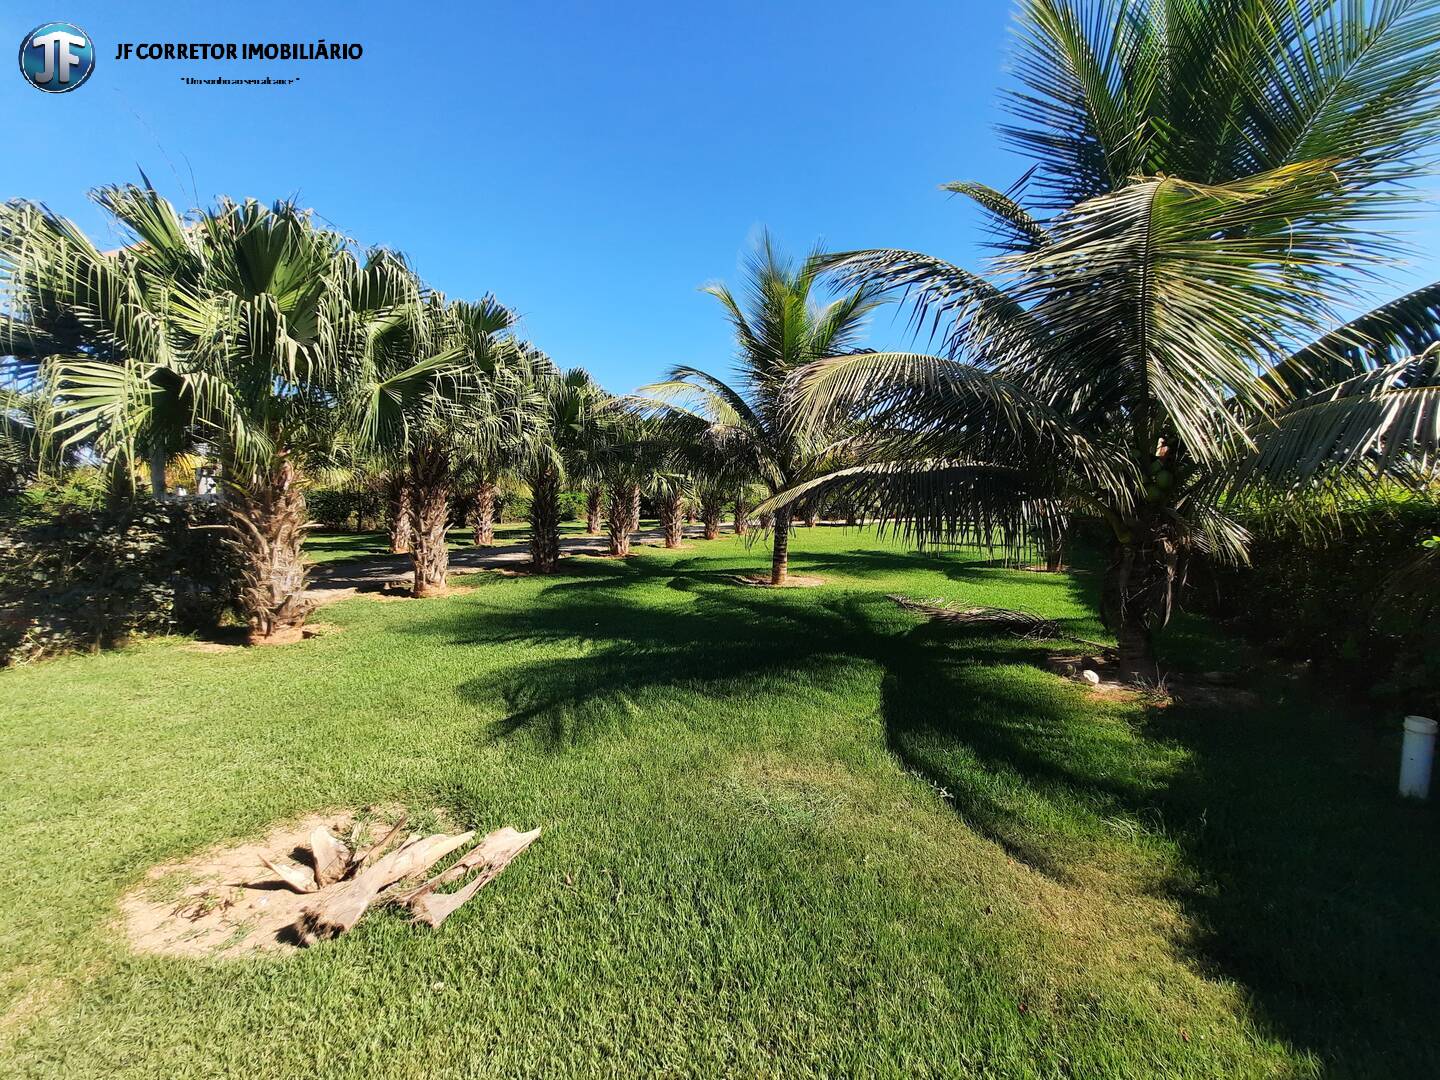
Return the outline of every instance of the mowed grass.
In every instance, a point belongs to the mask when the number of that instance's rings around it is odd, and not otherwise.
[[[1321,1075],[1425,1076],[1440,1073],[1432,1010],[1440,995],[1440,880],[1435,812],[1391,798],[1394,745],[1300,684],[1263,676],[1257,706],[1103,702],[1033,665],[1044,646],[924,624],[885,599],[890,592],[1039,611],[1094,639],[1096,572],[1051,577],[992,567],[977,553],[918,555],[869,535],[821,527],[796,534],[794,570],[826,578],[826,587],[775,591],[733,585],[731,576],[765,566],[766,551],[732,538],[620,560],[569,559],[554,578],[469,576],[451,598],[420,601],[345,600],[318,616],[340,629],[294,646],[204,654],[175,639],[0,673],[0,821],[9,873],[0,895],[0,1071],[6,1075],[139,1077],[818,1076],[1191,1077]],[[317,809],[393,801],[447,811],[469,827],[545,826],[542,840],[436,933],[382,910],[343,939],[281,958],[205,962],[133,955],[116,929],[116,898],[155,864]],[[1234,662],[1233,648],[1192,622],[1171,639],[1172,653],[1211,667]]]

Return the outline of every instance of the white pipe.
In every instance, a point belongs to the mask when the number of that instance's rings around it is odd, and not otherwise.
[[[1403,797],[1426,799],[1429,795],[1432,768],[1438,723],[1432,719],[1413,715],[1405,717],[1399,783],[1399,794]]]

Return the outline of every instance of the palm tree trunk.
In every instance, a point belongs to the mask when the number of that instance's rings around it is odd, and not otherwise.
[[[818,504],[810,504],[806,509],[804,519],[805,525],[812,528],[817,525],[820,515],[820,509]]]
[[[598,485],[592,485],[587,492],[586,514],[587,524],[586,530],[588,535],[598,535],[601,531],[601,517],[603,496],[602,487]]]
[[[714,540],[718,538],[723,507],[719,500],[706,500],[701,507],[701,517],[703,528],[703,535],[705,540]]]
[[[482,481],[476,488],[472,510],[473,543],[476,547],[486,547],[494,544],[494,523],[497,485],[488,481]]]
[[[449,560],[447,537],[449,510],[450,463],[448,454],[432,444],[415,449],[410,458],[410,476],[415,524],[412,557],[414,576],[412,595],[418,597],[440,595],[446,591]]]
[[[611,486],[607,522],[610,555],[618,557],[628,556],[630,552],[631,526],[632,509],[639,497],[638,484],[616,484]]]
[[[786,507],[776,510],[773,521],[774,531],[771,579],[772,586],[784,585],[788,578],[788,559],[790,516],[790,509]]]
[[[543,465],[531,478],[531,493],[530,522],[531,528],[530,547],[534,572],[547,574],[556,571],[559,558],[559,475],[554,465]]]
[[[1064,554],[1070,526],[1068,516],[1059,525],[1054,534],[1048,537],[1046,545],[1046,572],[1061,572],[1064,568]]]
[[[152,498],[158,501],[164,499],[167,491],[166,478],[166,456],[164,451],[157,449],[150,452],[148,463]]]
[[[749,523],[749,506],[743,495],[737,495],[734,503],[733,524],[735,534],[742,537],[748,533]]]
[[[248,640],[253,644],[272,644],[298,640],[305,621],[315,605],[303,597],[307,583],[307,569],[303,555],[303,544],[308,525],[305,498],[289,458],[283,455],[244,487],[232,479],[225,487],[224,507],[231,520],[231,542],[241,559],[238,605],[248,624]],[[229,465],[223,470],[227,479],[241,474]]]
[[[386,480],[389,539],[391,554],[407,554],[411,551],[414,522],[411,501],[411,491],[404,472],[397,472],[389,475]]]
[[[1101,611],[1103,622],[1116,636],[1119,674],[1122,679],[1134,683],[1154,683],[1158,677],[1158,669],[1153,649],[1152,628],[1167,621],[1177,568],[1173,548],[1158,536],[1148,536],[1144,542],[1122,540],[1117,543],[1102,586]],[[1132,536],[1138,538],[1148,532],[1142,523],[1135,526]]]
[[[757,524],[762,531],[767,531],[771,528],[774,519],[774,515],[770,513],[764,513],[757,516]]]
[[[629,489],[630,499],[627,518],[628,531],[632,533],[639,529],[641,512],[641,493],[639,484],[630,484]]]
[[[683,535],[683,520],[682,493],[676,489],[666,493],[660,500],[659,509],[665,547],[673,549],[680,547]]]

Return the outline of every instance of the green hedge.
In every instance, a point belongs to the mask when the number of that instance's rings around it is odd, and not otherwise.
[[[232,603],[236,566],[222,535],[221,522],[219,511],[210,504],[196,502],[160,503],[144,500],[116,508],[63,506],[45,513],[14,516],[0,524],[0,664],[66,652],[98,649],[122,643],[133,634],[196,630],[215,627]]]
[[[1392,711],[1415,711],[1434,716],[1440,704],[1440,557],[1431,557],[1423,570],[1424,541],[1440,532],[1440,501],[1418,499],[1367,504],[1340,513],[1321,534],[1290,524],[1255,525],[1250,568],[1215,572],[1219,611],[1248,637],[1286,657],[1310,661],[1320,676],[1366,694]]]
[[[341,531],[353,528],[358,531],[363,531],[366,524],[377,522],[382,518],[383,500],[377,491],[366,488],[312,488],[306,492],[307,509],[310,519],[328,530]]]

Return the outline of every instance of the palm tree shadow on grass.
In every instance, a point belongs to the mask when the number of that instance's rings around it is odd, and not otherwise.
[[[1025,661],[1023,648],[977,637],[964,640],[950,628],[920,626],[885,672],[882,696],[887,739],[902,763],[949,791],[959,816],[1016,858],[1059,879],[1117,819],[1176,844],[1180,856],[1158,886],[1185,910],[1192,933],[1179,945],[1207,975],[1232,979],[1246,989],[1255,1017],[1281,1038],[1312,1052],[1340,1075],[1413,1076],[1440,1074],[1431,1010],[1440,993],[1440,860],[1440,826],[1432,809],[1400,804],[1390,791],[1393,744],[1377,757],[1374,737],[1349,716],[1327,713],[1315,692],[1278,682],[1264,686],[1260,711],[1179,705],[1149,712],[1133,742],[1104,739],[1103,727],[1067,719],[1063,698],[1076,692],[1053,679],[1059,699],[1046,705],[1045,685],[995,678],[995,665]],[[1053,822],[1087,821],[1094,827],[1074,834]]]
[[[507,714],[490,728],[491,738],[530,737],[549,750],[560,751],[629,727],[646,708],[663,709],[667,697],[698,693],[710,698],[741,695],[761,683],[777,694],[792,685],[797,710],[848,676],[856,659],[874,661],[883,637],[876,625],[892,608],[881,598],[838,596],[816,605],[746,602],[740,589],[723,581],[732,571],[666,573],[668,589],[691,597],[671,605],[638,605],[591,576],[546,586],[545,595],[555,601],[520,612],[493,613],[478,621],[465,616],[420,627],[418,632],[447,634],[461,647],[520,642],[536,646],[581,646],[586,655],[534,661],[511,669],[498,679],[475,679],[456,688],[463,700],[488,703],[503,701]],[[744,634],[736,633],[736,607],[744,610]]]
[[[465,701],[504,702],[508,714],[488,732],[492,739],[526,738],[556,754],[644,723],[720,724],[713,710],[692,710],[678,720],[665,705],[691,693],[713,700],[793,693],[793,712],[802,725],[818,706],[817,695],[852,678],[856,662],[874,667],[886,740],[902,765],[947,789],[958,818],[1021,861],[1059,879],[1100,844],[1121,842],[1114,830],[1174,845],[1158,887],[1186,911],[1191,931],[1181,943],[1201,971],[1242,985],[1258,1022],[1345,1075],[1437,1075],[1440,1071],[1428,1013],[1440,990],[1433,957],[1440,954],[1440,875],[1434,855],[1440,835],[1433,810],[1396,804],[1383,777],[1357,751],[1366,738],[1350,718],[1325,715],[1306,692],[1265,686],[1263,711],[1175,706],[1143,717],[1099,716],[1081,690],[1032,668],[1042,646],[916,623],[878,595],[846,592],[800,597],[715,584],[715,575],[695,568],[595,563],[575,579],[546,586],[553,603],[478,615],[468,606],[415,628],[469,646],[521,641],[538,646],[584,646],[584,655],[542,659],[456,688]],[[670,603],[636,603],[627,585],[634,574],[653,575],[689,597]]]

